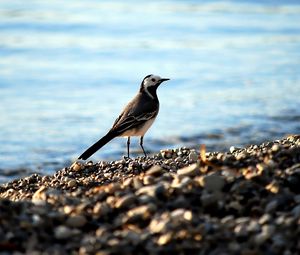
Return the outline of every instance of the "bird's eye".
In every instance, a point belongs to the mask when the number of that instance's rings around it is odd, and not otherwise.
[[[155,82],[155,79],[154,78],[150,79],[153,81],[151,82]]]

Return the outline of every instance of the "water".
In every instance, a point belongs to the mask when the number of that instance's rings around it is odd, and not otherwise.
[[[158,92],[161,104],[160,113],[156,122],[144,138],[145,147],[152,153],[160,149],[185,145],[196,146],[204,142],[210,149],[223,150],[232,145],[239,146],[278,138],[291,133],[300,133],[300,1],[294,1],[98,1],[65,1],[1,0],[0,5],[0,149],[0,182],[29,171],[49,173],[68,164],[108,130],[124,105],[136,92],[143,77],[151,73],[172,79],[160,87]],[[117,159],[126,152],[125,140],[119,137],[99,151],[92,159]],[[132,147],[133,153],[140,153],[138,143],[134,140]]]

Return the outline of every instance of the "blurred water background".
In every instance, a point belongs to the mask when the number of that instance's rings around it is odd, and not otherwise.
[[[158,91],[161,104],[160,113],[156,122],[146,135],[144,141],[145,147],[153,154],[161,149],[182,146],[198,146],[204,142],[210,150],[226,150],[232,145],[239,146],[280,138],[285,135],[300,132],[300,1],[170,1],[105,1],[53,0],[49,1],[35,0],[0,0],[0,182],[24,174],[29,170],[45,174],[50,173],[70,163],[90,145],[104,135],[129,99],[136,93],[143,77],[151,73],[170,78],[170,82],[163,84]],[[126,153],[125,139],[117,138],[93,156],[92,160],[117,159]],[[137,138],[132,145],[134,155],[140,153]]]

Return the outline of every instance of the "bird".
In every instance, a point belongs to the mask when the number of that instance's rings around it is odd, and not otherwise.
[[[130,156],[129,152],[130,146],[130,137],[135,136],[140,136],[140,145],[146,158],[147,155],[143,146],[143,139],[145,134],[148,130],[155,120],[158,114],[159,110],[159,101],[157,95],[157,88],[164,82],[170,80],[169,78],[162,78],[157,75],[150,74],[145,77],[141,83],[139,90],[135,97],[127,104],[121,113],[115,121],[110,130],[99,140],[82,153],[78,158],[78,160],[86,160],[101,148],[109,142],[116,137],[127,137],[127,153],[128,159]]]

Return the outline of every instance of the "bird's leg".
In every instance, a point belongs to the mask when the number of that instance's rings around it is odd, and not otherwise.
[[[130,136],[128,136],[127,143],[127,153],[129,159],[130,157],[129,153],[130,143]]]
[[[141,136],[140,139],[140,145],[142,149],[145,156],[146,158],[147,156],[147,155],[144,149],[143,144],[143,136]]]

